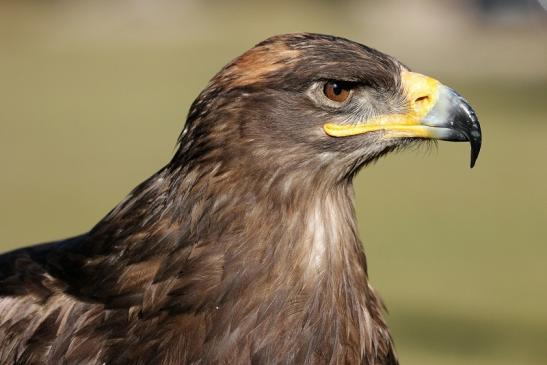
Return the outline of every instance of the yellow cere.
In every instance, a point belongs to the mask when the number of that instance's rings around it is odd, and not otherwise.
[[[382,130],[386,132],[385,137],[431,137],[429,129],[421,125],[421,121],[429,112],[437,102],[438,94],[438,88],[440,84],[437,80],[421,74],[407,71],[401,72],[401,79],[402,85],[405,90],[408,102],[409,110],[406,114],[395,114],[383,115],[375,117],[355,125],[341,125],[333,123],[326,123],[323,127],[324,131],[330,136],[337,137],[342,137],[349,136]]]

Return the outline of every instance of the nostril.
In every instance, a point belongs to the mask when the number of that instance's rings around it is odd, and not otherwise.
[[[422,96],[415,99],[415,103],[417,104],[421,104],[426,103],[429,101],[429,96],[425,95],[426,96]]]

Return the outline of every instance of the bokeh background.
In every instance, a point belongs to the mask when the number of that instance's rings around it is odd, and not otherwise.
[[[19,0],[0,3],[0,251],[86,232],[136,185],[161,167],[170,158],[190,104],[219,67],[271,34],[310,31],[345,36],[395,56],[415,70],[436,77],[462,93],[476,109],[483,127],[484,143],[476,168],[469,170],[469,145],[441,142],[435,151],[412,151],[390,156],[360,173],[355,182],[359,226],[368,256],[370,277],[390,308],[389,320],[403,364],[547,364],[547,0],[489,0],[283,1],[145,0],[91,1]]]

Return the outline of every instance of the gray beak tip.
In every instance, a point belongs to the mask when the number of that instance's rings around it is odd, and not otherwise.
[[[462,96],[452,89],[443,85],[440,91],[439,101],[435,107],[430,113],[433,121],[433,125],[446,128],[443,132],[442,139],[450,141],[465,141],[470,143],[471,150],[470,159],[470,168],[474,167],[481,148],[482,136],[480,125],[476,113],[466,100]]]

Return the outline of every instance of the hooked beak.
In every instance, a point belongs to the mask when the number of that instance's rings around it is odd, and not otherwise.
[[[470,167],[474,166],[481,147],[481,130],[478,120],[474,111],[464,98],[452,89],[427,76],[407,71],[402,71],[401,78],[409,104],[409,111],[405,114],[380,115],[355,125],[347,125],[328,123],[323,126],[324,131],[331,137],[344,137],[378,131],[384,131],[383,138],[419,138],[469,142],[471,146],[471,158]]]

